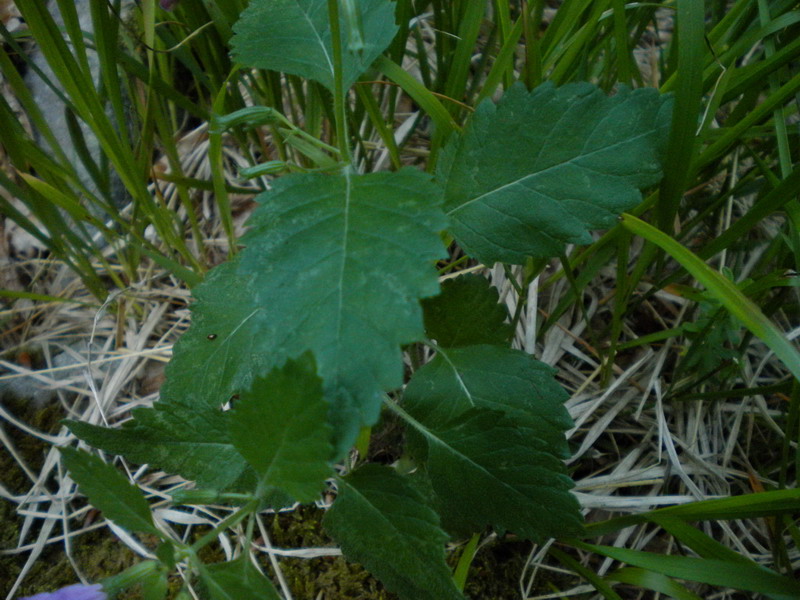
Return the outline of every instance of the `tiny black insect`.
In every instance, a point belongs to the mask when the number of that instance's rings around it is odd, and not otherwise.
[[[207,337],[208,340],[214,340],[217,338],[217,334],[212,334],[214,333],[210,334]]]

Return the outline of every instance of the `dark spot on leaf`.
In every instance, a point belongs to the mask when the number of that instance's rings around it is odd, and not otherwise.
[[[207,336],[207,339],[211,341],[215,340],[217,338],[217,334],[212,333]]]

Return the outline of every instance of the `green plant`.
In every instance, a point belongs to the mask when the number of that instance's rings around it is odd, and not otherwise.
[[[743,290],[704,263],[719,240],[694,255],[669,235],[687,185],[755,122],[742,112],[718,135],[696,124],[702,93],[737,52],[722,55],[718,64],[703,57],[704,12],[686,1],[677,3],[682,36],[663,89],[676,89],[677,103],[653,90],[618,87],[610,97],[591,84],[566,82],[592,77],[609,89],[616,80],[635,81],[626,44],[626,6],[615,3],[566,2],[543,36],[537,35],[543,3],[516,14],[507,2],[495,2],[496,61],[481,65],[486,79],[468,77],[469,58],[478,37],[484,8],[477,3],[431,3],[442,28],[437,28],[435,74],[420,68],[423,86],[398,67],[408,41],[418,33],[391,27],[392,4],[386,0],[350,1],[299,0],[281,5],[253,0],[235,29],[234,57],[252,70],[241,78],[267,106],[214,116],[214,136],[228,128],[243,137],[269,126],[279,159],[252,173],[296,171],[273,180],[250,223],[243,250],[194,288],[193,326],[176,347],[160,402],[115,431],[72,421],[70,428],[90,444],[195,480],[200,488],[175,494],[174,502],[226,502],[243,506],[215,530],[191,545],[164,538],[156,560],[109,583],[109,590],[141,577],[157,596],[167,572],[177,562],[189,564],[214,598],[278,597],[271,584],[245,559],[209,566],[198,559],[198,551],[224,529],[246,522],[245,543],[253,539],[253,514],[262,508],[316,500],[328,480],[338,494],[324,522],[347,556],[364,564],[391,589],[408,598],[459,597],[473,549],[464,553],[454,584],[444,562],[443,546],[448,537],[469,537],[489,526],[535,540],[583,536],[579,513],[562,460],[569,454],[563,435],[571,425],[552,371],[509,344],[520,314],[508,315],[485,279],[462,275],[438,289],[434,266],[453,239],[471,260],[521,265],[525,284],[541,273],[547,257],[560,257],[564,268],[545,283],[568,277],[571,291],[541,328],[542,336],[564,310],[580,303],[581,288],[617,252],[620,287],[607,362],[613,357],[630,293],[649,271],[656,281],[665,279],[663,250],[709,289],[708,293],[775,351],[792,374],[798,374],[797,352]],[[671,578],[726,584],[775,595],[796,593],[797,584],[717,546],[692,529],[686,521],[760,515],[752,506],[764,500],[771,515],[791,515],[798,494],[777,492],[744,501],[733,511],[654,513],[641,518],[679,537],[700,556],[676,560],[572,540],[570,545],[635,565],[602,579],[555,546],[550,555],[590,580],[605,597],[618,597],[610,581],[630,582],[679,597],[695,597]],[[97,459],[67,450],[65,461],[94,504],[127,528],[160,535],[140,497]],[[367,83],[376,73],[394,80],[425,110],[433,124],[425,174],[402,164],[391,126],[397,94]],[[369,435],[382,410],[394,413],[407,429],[401,458],[392,468],[365,464]],[[386,145],[395,172],[371,172],[364,133],[370,126]],[[596,243],[589,230],[614,226],[621,211],[643,212],[653,207],[662,233],[631,215]],[[765,198],[757,212],[781,207],[798,178],[788,175]],[[747,3],[737,2],[740,21],[721,20],[708,38],[733,44]],[[521,83],[515,83],[510,54],[523,33],[529,43]],[[652,241],[627,274],[628,231]],[[613,68],[592,72],[600,48],[613,49]],[[709,104],[719,106],[732,82],[721,75]],[[658,184],[663,166],[669,177],[643,204],[638,190]],[[587,536],[613,530],[625,522],[588,528]],[[395,11],[407,18],[414,3],[399,2]],[[501,84],[505,92],[496,104],[488,99]],[[751,214],[738,225],[740,231],[759,220]],[[406,382],[401,348],[405,350],[411,375]],[[725,577],[703,575],[725,565]],[[417,36],[417,56],[424,54],[424,40]],[[590,245],[566,254],[567,244]],[[281,40],[279,52],[263,40]],[[325,119],[334,124],[325,142]],[[419,356],[436,353],[423,367]],[[761,68],[778,68],[770,57]]]
[[[255,1],[243,14],[232,45],[240,61],[313,79],[332,95],[339,163],[327,173],[289,174],[274,180],[242,241],[245,247],[233,260],[211,271],[195,292],[192,327],[178,344],[158,406],[134,411],[134,420],[121,430],[107,430],[72,421],[71,430],[94,445],[183,475],[216,494],[246,494],[249,503],[234,517],[237,521],[264,506],[317,500],[326,480],[333,476],[338,495],[324,524],[350,558],[364,564],[392,590],[408,598],[461,597],[443,560],[446,535],[470,535],[492,525],[534,540],[580,534],[581,519],[562,460],[569,453],[562,433],[571,425],[551,369],[509,346],[508,318],[485,278],[463,277],[438,290],[433,261],[447,257],[439,233],[445,229],[467,253],[484,262],[524,263],[529,256],[558,256],[567,242],[588,243],[588,229],[611,225],[619,213],[640,203],[639,189],[659,181],[659,157],[669,127],[670,100],[653,91],[620,89],[610,98],[590,84],[542,85],[530,92],[520,85],[510,87],[498,105],[484,100],[460,133],[452,133],[441,154],[434,179],[408,167],[393,173],[356,173],[350,159],[346,92],[396,36],[391,1],[344,2],[313,0],[284,5]],[[375,425],[383,406],[407,424],[407,451],[399,469],[364,464],[337,476],[331,465],[347,457],[360,432]],[[414,373],[403,394],[402,346],[420,343],[436,351],[435,359]],[[70,451],[67,464],[95,502],[102,501],[92,491],[90,472],[102,473],[98,461]],[[194,564],[214,596],[215,574],[238,568],[235,564],[210,567]],[[145,514],[138,499],[136,509],[118,517],[132,528],[156,534],[155,528],[130,516]],[[228,414],[219,408],[233,396],[237,399]],[[179,556],[192,555],[195,547],[178,549]],[[256,577],[249,594],[266,581]]]

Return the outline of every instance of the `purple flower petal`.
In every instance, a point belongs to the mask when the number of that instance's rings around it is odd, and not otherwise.
[[[96,584],[87,586],[82,584],[75,584],[60,589],[54,592],[37,594],[33,596],[19,599],[20,600],[107,600],[107,596],[102,590],[102,585]]]

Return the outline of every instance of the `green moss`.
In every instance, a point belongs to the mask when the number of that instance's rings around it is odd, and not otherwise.
[[[396,596],[386,591],[382,585],[358,564],[348,562],[342,557],[323,557],[312,559],[280,558],[281,570],[295,598],[299,599],[332,600],[342,599],[385,600],[396,600]],[[272,518],[270,530],[271,541],[275,546],[287,548],[335,546],[334,542],[322,530],[321,522],[324,511],[314,506],[303,506],[292,512],[281,513]],[[265,560],[265,566],[274,578],[272,567]]]
[[[358,564],[348,562],[342,557],[326,557],[314,559],[280,558],[281,569],[295,598],[330,600],[346,599],[383,600],[395,600],[397,596],[385,590],[383,586]],[[517,600],[520,596],[519,582],[530,550],[530,542],[498,540],[482,548],[476,556],[471,567],[465,590],[467,596],[475,600]],[[290,513],[283,513],[272,519],[270,534],[274,545],[285,548],[330,546],[335,544],[321,529],[322,509],[306,506]],[[447,560],[453,568],[460,557],[460,549],[451,553]]]

